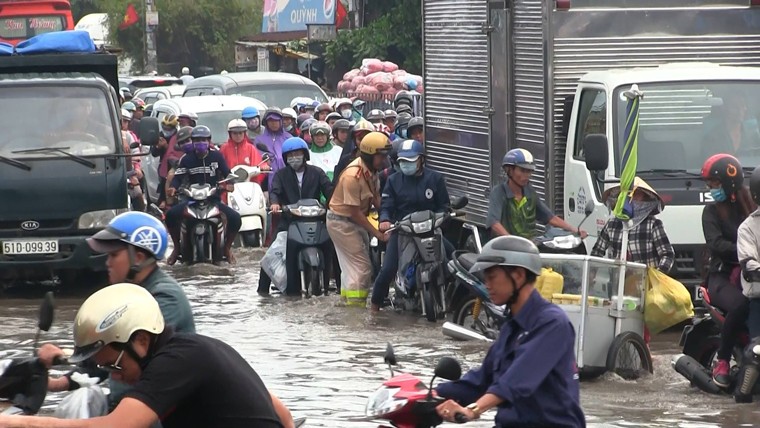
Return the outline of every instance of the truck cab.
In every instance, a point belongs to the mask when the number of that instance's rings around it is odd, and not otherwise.
[[[57,31],[74,30],[74,23],[69,0],[22,0],[20,1],[0,1],[0,41],[15,45],[22,41],[40,34]]]
[[[79,279],[91,272],[105,273],[105,255],[93,254],[85,239],[105,227],[112,218],[128,209],[126,161],[119,125],[119,108],[114,87],[118,84],[116,56],[104,53],[63,53],[59,54],[31,54],[0,57],[0,96],[4,101],[0,106],[0,124],[4,136],[0,144],[0,190],[4,203],[0,205],[0,286],[9,286],[21,281],[59,279],[65,281]]]

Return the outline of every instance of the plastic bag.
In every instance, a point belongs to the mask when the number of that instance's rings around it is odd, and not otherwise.
[[[383,71],[383,63],[378,59],[371,58],[367,58],[362,61],[361,71],[364,76],[369,75],[373,73]]]
[[[366,77],[367,84],[376,88],[380,92],[386,91],[393,87],[393,78],[391,74],[383,72],[378,72],[370,75]]]
[[[270,277],[272,282],[281,292],[285,292],[287,285],[287,272],[285,259],[286,257],[287,235],[286,230],[278,233],[275,239],[261,260],[261,267]]]
[[[694,316],[694,312],[690,294],[683,284],[654,268],[650,267],[647,273],[648,284],[645,298],[644,319],[651,334],[656,334]]]
[[[108,415],[108,406],[107,397],[100,386],[96,386],[81,387],[65,397],[59,404],[54,412],[54,417],[62,419],[86,419]]]
[[[382,63],[383,67],[383,71],[388,73],[396,71],[399,69],[398,65],[392,62],[388,61],[385,61]]]

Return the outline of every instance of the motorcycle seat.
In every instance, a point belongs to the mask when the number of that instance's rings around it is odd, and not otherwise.
[[[457,255],[458,262],[466,269],[469,271],[476,262],[478,254],[473,253],[465,253]]]

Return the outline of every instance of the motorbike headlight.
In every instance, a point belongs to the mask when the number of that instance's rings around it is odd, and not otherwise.
[[[239,211],[239,207],[233,196],[230,194],[228,194],[228,197],[229,203],[232,209],[236,211]]]
[[[203,189],[195,189],[191,190],[191,198],[195,200],[203,200],[207,198],[207,192]]]
[[[422,222],[414,223],[412,223],[412,225],[414,233],[419,234],[426,233],[431,231],[433,226],[433,222],[431,218]]]
[[[128,208],[123,208],[119,209],[113,209],[93,211],[82,214],[78,219],[78,229],[85,229],[102,228],[106,227],[113,218],[122,213],[127,212]]]
[[[302,217],[316,217],[322,215],[326,212],[324,208],[319,207],[315,206],[302,206],[294,209],[291,209],[291,213],[297,216]]]
[[[401,408],[407,404],[408,400],[396,398],[393,396],[402,388],[389,388],[385,386],[382,386],[371,395],[368,399],[365,412],[367,417],[377,417],[391,413]]]

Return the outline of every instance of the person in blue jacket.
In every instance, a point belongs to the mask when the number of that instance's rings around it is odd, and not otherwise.
[[[416,211],[429,210],[436,212],[444,212],[449,209],[450,201],[444,178],[440,173],[424,166],[424,148],[421,142],[413,140],[405,140],[400,145],[398,152],[399,172],[393,173],[387,180],[382,192],[379,219],[379,231],[384,232],[390,228],[393,223]],[[387,296],[390,282],[395,275],[398,268],[399,259],[398,236],[394,231],[387,242],[386,251],[382,266],[374,282],[371,300],[371,310],[377,312],[382,307]]]
[[[230,174],[230,169],[220,151],[216,150],[210,150],[211,140],[211,130],[205,126],[197,126],[192,130],[191,139],[194,150],[183,155],[180,160],[170,187],[167,191],[167,196],[174,196],[178,188],[184,184],[208,184],[213,187]],[[235,262],[231,249],[233,243],[242,223],[239,213],[221,202],[219,191],[212,199],[226,221],[224,254],[230,264]],[[175,263],[179,255],[182,219],[183,213],[190,201],[185,201],[174,206],[166,214],[166,225],[174,244],[173,251],[167,260],[167,264],[171,265]]]
[[[534,286],[542,267],[538,248],[528,239],[512,235],[495,238],[485,245],[470,272],[483,276],[491,301],[498,306],[506,304],[511,314],[509,321],[504,323],[497,340],[490,348],[481,366],[466,373],[460,380],[441,384],[436,389],[437,395],[450,399],[437,406],[437,413],[446,421],[454,422],[457,414],[462,414],[470,420],[478,419],[482,413],[496,407],[495,427],[586,427],[585,418],[580,405],[578,372],[574,354],[575,331],[566,314],[560,307],[544,300]]]

